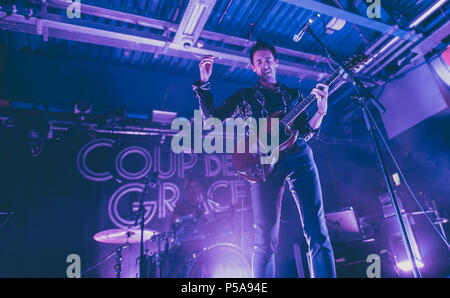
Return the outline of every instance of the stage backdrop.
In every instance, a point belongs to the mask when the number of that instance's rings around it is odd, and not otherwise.
[[[232,205],[245,208],[239,219],[235,217],[237,225],[251,227],[249,184],[235,175],[229,155],[175,154],[170,150],[170,138],[163,144],[149,142],[149,138],[90,138],[85,133],[73,132],[65,135],[58,141],[53,139],[47,143],[39,157],[31,158],[25,145],[16,142],[11,138],[2,150],[1,159],[2,209],[14,211],[14,215],[4,228],[0,229],[2,245],[0,258],[3,263],[0,268],[1,276],[56,276],[65,277],[67,265],[66,257],[72,253],[81,256],[82,271],[114,250],[118,245],[97,243],[92,237],[98,232],[109,229],[124,228],[134,225],[136,213],[144,185],[144,178],[149,172],[160,171],[160,182],[145,199],[145,227],[162,232],[168,231],[170,219],[175,206],[185,193],[183,186],[185,180],[194,177],[201,182],[204,197],[217,204],[208,204],[208,210],[225,211]],[[139,245],[133,245],[124,251],[122,277],[134,277],[139,270],[135,263],[139,253]],[[97,276],[114,277],[114,257],[87,276]]]

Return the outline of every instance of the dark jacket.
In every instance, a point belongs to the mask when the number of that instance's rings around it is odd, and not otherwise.
[[[266,118],[275,111],[269,111],[265,108],[269,106],[268,101],[271,100],[270,96],[278,96],[277,100],[282,103],[280,107],[285,113],[301,101],[302,97],[300,93],[297,89],[290,88],[280,84],[275,85],[275,92],[268,92],[267,88],[258,83],[253,88],[244,88],[239,90],[230,97],[225,100],[219,107],[214,107],[213,101],[213,97],[210,91],[210,82],[203,82],[199,80],[193,84],[193,88],[195,95],[199,101],[199,106],[204,118],[208,118],[212,117],[217,118],[223,121],[227,118],[239,118],[248,119],[249,117],[260,118]],[[299,138],[307,141],[319,130],[314,130],[309,126],[309,118],[306,110],[298,116],[294,123],[293,128],[299,129],[300,134]]]

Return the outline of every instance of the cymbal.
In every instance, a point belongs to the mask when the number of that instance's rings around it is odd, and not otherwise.
[[[95,234],[93,238],[99,242],[111,244],[124,244],[128,243],[130,244],[139,243],[141,239],[141,233],[140,229],[132,229],[111,229],[102,231]],[[143,240],[146,241],[150,240],[150,238],[159,233],[153,230],[145,229],[144,232]]]

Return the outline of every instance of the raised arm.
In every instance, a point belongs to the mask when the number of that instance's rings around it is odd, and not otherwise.
[[[215,108],[213,101],[213,97],[211,93],[210,84],[209,80],[212,73],[213,63],[214,56],[206,56],[199,62],[200,79],[193,84],[193,88],[195,95],[199,101],[199,106],[201,110],[204,117],[205,118],[215,117],[223,121],[227,118],[232,117],[235,113],[241,100],[241,93],[239,92],[236,93],[229,98],[224,101],[219,107]]]

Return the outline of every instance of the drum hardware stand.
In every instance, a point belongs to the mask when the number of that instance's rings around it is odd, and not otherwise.
[[[152,240],[156,239],[157,243],[158,250],[157,250],[156,254],[153,255],[151,260],[156,266],[156,278],[161,278],[163,277],[161,273],[162,272],[161,267],[161,262],[165,260],[165,256],[163,256],[163,254],[161,250],[161,240],[166,240],[167,238],[164,232],[163,234],[159,234],[152,237],[153,238]],[[169,247],[166,243],[165,248]],[[166,252],[167,254],[167,249]]]
[[[170,248],[171,250],[170,244],[170,240],[175,238],[172,232],[170,230],[167,234],[166,238],[165,247],[165,259],[164,268],[165,276],[163,277],[168,277],[170,264],[169,262],[170,260]]]
[[[130,245],[128,244],[124,244],[115,249],[114,252],[103,258],[95,264],[87,269],[81,273],[81,276],[84,276],[95,268],[97,267],[115,255],[117,255],[116,258],[116,264],[114,267],[116,274],[116,278],[120,278],[121,267],[122,255],[122,251]]]
[[[122,262],[122,251],[123,247],[118,247],[116,250],[116,264],[114,268],[115,268],[116,276],[116,278],[120,278]]]
[[[147,277],[147,259],[144,252],[144,227],[145,223],[144,220],[145,214],[144,201],[144,197],[148,194],[149,190],[155,188],[158,184],[158,180],[159,172],[156,171],[152,173],[148,173],[145,180],[144,187],[139,203],[139,208],[136,217],[134,225],[136,227],[140,218],[140,228],[141,234],[140,245],[139,268],[139,278]]]
[[[432,202],[431,200],[432,204],[436,218],[434,222],[440,227],[440,230],[444,238],[447,240],[447,239],[443,225],[443,224],[448,222],[448,219],[441,217],[438,211],[436,203],[433,199]]]
[[[374,104],[381,113],[385,113],[386,110],[383,106],[363,84],[355,77],[353,73],[330,52],[327,47],[313,32],[310,27],[307,30],[311,35],[319,44],[324,50],[329,58],[337,64],[348,76],[352,81],[359,95],[358,100],[359,101],[367,129],[369,131],[376,153],[379,162],[383,173],[384,179],[388,189],[394,208],[399,224],[403,240],[409,261],[412,265],[413,273],[415,278],[421,278],[420,272],[415,261],[416,259],[406,230],[404,221],[391,183],[389,179],[389,175],[386,169],[375,129],[377,126],[374,119],[367,106],[366,100],[370,100]],[[447,241],[437,229],[429,216],[425,213],[426,216],[448,247],[450,246]],[[409,189],[419,207],[424,210],[423,206],[416,198],[411,190]],[[394,157],[391,155],[403,179],[406,182],[401,171],[396,162]],[[390,152],[385,141],[384,142],[389,151]]]
[[[160,251],[153,256],[151,260],[156,266],[156,274],[155,278],[161,278],[161,262],[162,256],[161,258]]]
[[[163,235],[159,236],[161,237],[157,237],[157,243],[158,251],[156,257],[156,276],[157,278],[161,278],[161,238],[165,236]]]

